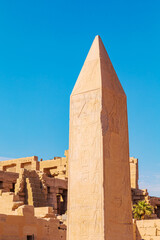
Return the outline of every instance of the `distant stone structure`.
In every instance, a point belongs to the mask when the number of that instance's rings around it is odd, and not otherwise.
[[[131,184],[131,188],[136,188],[137,190],[138,186],[138,181],[139,177],[138,168],[138,159],[133,157],[130,157],[129,161],[130,163],[130,176]]]
[[[158,216],[156,217],[160,218],[160,197],[150,196],[149,196],[147,189],[139,189],[138,181],[139,177],[138,164],[138,159],[136,158],[130,157],[129,161],[130,163],[130,172],[131,186],[132,200],[132,204],[136,204],[139,201],[145,200],[146,202],[151,204],[154,208],[154,213]]]
[[[2,195],[7,192],[13,192],[18,200],[25,204],[31,205],[35,207],[41,207],[50,206],[54,208],[55,213],[61,214],[66,212],[67,208],[67,178],[68,172],[67,170],[68,164],[67,165],[68,160],[67,151],[65,151],[66,157],[62,158],[56,158],[52,160],[41,161],[39,162],[37,157],[31,157],[16,159],[5,161],[0,161],[0,190]],[[1,202],[1,196],[0,199]]]
[[[88,239],[103,240],[133,240],[131,203],[130,182],[129,169],[129,155],[128,130],[126,96],[117,76],[103,44],[99,36],[96,36],[73,90],[70,99],[70,122],[69,145],[69,180],[68,219],[67,240],[84,240]]]
[[[62,222],[63,215],[67,212],[67,198],[68,156],[68,151],[65,151],[66,157],[61,158],[57,157],[51,160],[41,161],[39,162],[36,156],[9,160],[0,162],[0,239],[39,240],[66,240],[66,226],[62,223],[65,222],[65,217]]]

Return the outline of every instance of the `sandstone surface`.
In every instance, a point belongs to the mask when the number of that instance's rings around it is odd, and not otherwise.
[[[70,99],[70,121],[69,144],[69,178],[68,221],[67,240],[74,240],[133,240],[133,235],[131,205],[130,180],[129,169],[129,154],[128,131],[127,109],[126,96],[103,44],[99,36],[96,36],[73,90]]]

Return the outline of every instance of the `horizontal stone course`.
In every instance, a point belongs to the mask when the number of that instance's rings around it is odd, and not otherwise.
[[[160,219],[152,219],[150,220],[142,220],[136,221],[137,230],[136,237],[135,239],[138,240],[160,240]]]

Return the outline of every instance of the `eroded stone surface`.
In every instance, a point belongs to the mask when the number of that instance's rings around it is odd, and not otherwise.
[[[116,74],[101,40],[98,35],[94,41],[71,95],[70,102],[70,131],[69,154],[69,177],[68,226],[68,240],[117,240],[121,239],[126,240],[133,240],[131,209],[131,201],[129,171],[129,161],[128,130],[127,115],[126,96]]]

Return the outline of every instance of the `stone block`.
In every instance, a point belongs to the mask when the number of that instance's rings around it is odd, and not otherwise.
[[[160,229],[160,219],[156,219],[158,220],[155,220],[156,227]]]
[[[136,223],[137,227],[140,228],[144,227],[144,220],[137,220]]]
[[[143,239],[146,240],[160,240],[160,236],[147,236]]]
[[[156,227],[156,220],[154,219],[150,219],[152,220],[144,220],[144,227],[148,228],[153,227],[151,228]]]
[[[160,236],[160,229],[158,227],[156,235],[159,236]]]
[[[144,235],[149,236],[156,236],[156,232],[157,232],[155,227],[147,227],[145,228],[146,230],[146,234]]]
[[[136,235],[140,234],[142,236],[146,236],[146,228],[142,227],[143,228],[138,228],[137,232],[139,233]]]
[[[17,215],[26,216],[26,215],[29,216],[27,215],[34,216],[34,207],[32,206],[26,205],[22,205],[24,206],[20,206],[17,210],[16,209]]]

